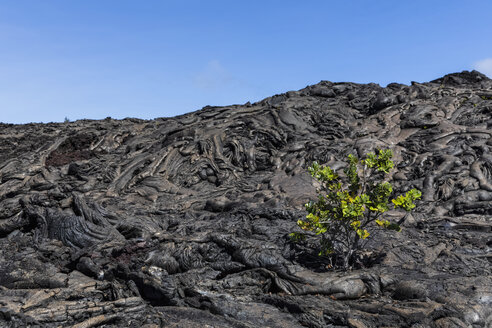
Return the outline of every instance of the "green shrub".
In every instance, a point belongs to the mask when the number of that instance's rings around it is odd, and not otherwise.
[[[352,258],[361,247],[361,241],[369,237],[373,229],[380,228],[397,231],[401,230],[400,226],[384,218],[382,214],[390,209],[389,205],[393,204],[394,209],[400,208],[409,212],[415,207],[414,201],[421,198],[421,192],[415,188],[389,202],[393,192],[392,184],[385,180],[386,176],[393,167],[392,154],[391,150],[379,150],[378,154],[369,153],[363,160],[349,154],[344,172],[340,175],[328,166],[322,166],[315,162],[309,167],[309,173],[322,184],[322,189],[318,194],[318,200],[304,204],[308,213],[305,219],[300,220],[296,223],[303,230],[319,237],[320,245],[319,255],[328,255],[333,254],[343,259],[343,268],[348,269]],[[307,233],[295,232],[290,235],[293,241],[305,240]]]

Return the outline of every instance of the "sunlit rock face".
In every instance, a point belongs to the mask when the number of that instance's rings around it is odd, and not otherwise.
[[[327,81],[251,104],[222,107],[206,107],[194,113],[149,121],[135,119],[90,121],[54,124],[0,125],[0,327],[44,326],[112,327],[482,327],[492,323],[492,135],[492,80],[475,71],[464,71],[426,83],[391,84],[384,88],[375,84],[333,83]],[[424,194],[413,215],[405,216],[401,233],[381,231],[372,235],[358,261],[348,273],[335,269],[326,258],[317,257],[316,243],[292,244],[287,235],[297,229],[296,221],[305,215],[302,204],[316,196],[316,187],[305,169],[315,160],[341,170],[347,154],[361,155],[379,148],[392,148],[396,165],[390,177],[397,193],[418,187]],[[388,213],[394,219],[403,219],[398,213]]]

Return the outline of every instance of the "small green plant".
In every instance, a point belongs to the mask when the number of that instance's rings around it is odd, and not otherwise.
[[[415,208],[414,201],[421,198],[421,192],[416,189],[409,190],[405,195],[401,195],[390,201],[393,191],[392,185],[384,179],[394,165],[391,159],[393,155],[391,150],[379,150],[378,154],[368,153],[362,160],[353,155],[348,156],[346,167],[341,176],[328,166],[322,166],[315,162],[308,168],[310,175],[321,183],[322,187],[318,194],[318,200],[304,204],[308,213],[305,219],[298,220],[297,225],[306,232],[295,232],[290,234],[291,239],[297,242],[305,239],[307,231],[319,237],[320,245],[319,255],[328,255],[332,254],[343,258],[343,269],[348,269],[352,258],[361,247],[362,241],[369,237],[372,229],[379,228],[397,231],[401,230],[400,226],[383,218],[383,214],[390,209],[389,205],[393,204],[394,209],[400,208],[408,212]]]

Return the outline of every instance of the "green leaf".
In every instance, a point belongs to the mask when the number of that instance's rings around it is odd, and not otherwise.
[[[366,239],[370,234],[366,229],[362,230],[363,229],[357,229],[357,235],[358,235],[360,239]]]
[[[364,162],[367,167],[372,168],[377,165],[377,159],[376,155],[372,152],[371,152],[367,154],[365,159]]]
[[[377,219],[375,220],[376,224],[377,224],[382,227],[387,228],[385,227],[389,226],[390,222],[386,220],[381,220]]]
[[[421,198],[422,193],[418,190],[414,188],[414,189],[408,191],[405,195],[401,195],[394,199],[392,201],[396,209],[397,208],[401,208],[405,210],[406,211],[411,211],[415,206],[414,201]]]
[[[349,185],[348,189],[350,190],[351,194],[355,195],[359,189],[360,187],[360,179],[358,175],[357,170],[358,158],[351,154],[349,155],[348,156],[348,167],[344,169],[344,172],[347,176],[349,180]]]

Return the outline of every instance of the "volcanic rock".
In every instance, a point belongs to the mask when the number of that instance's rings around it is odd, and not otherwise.
[[[252,104],[205,108],[179,117],[150,120],[130,119],[80,120],[75,122],[19,125],[0,124],[0,326],[5,327],[452,327],[492,327],[492,80],[476,71],[449,74],[428,83],[391,84],[384,88],[376,84],[336,83],[325,81],[298,91],[277,95]],[[287,236],[297,229],[296,221],[305,215],[302,204],[316,197],[316,184],[305,170],[314,160],[340,170],[348,153],[361,155],[379,148],[392,148],[396,167],[390,176],[397,194],[416,187],[424,193],[411,217],[388,213],[403,224],[402,232],[376,231],[349,272],[340,270],[329,258],[318,256],[315,239],[296,244]]]

